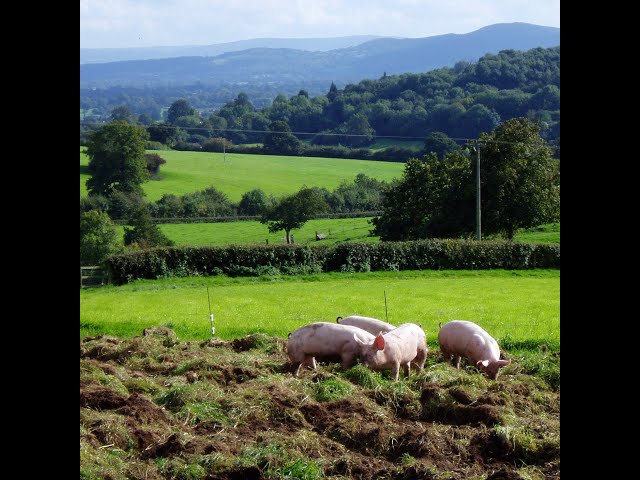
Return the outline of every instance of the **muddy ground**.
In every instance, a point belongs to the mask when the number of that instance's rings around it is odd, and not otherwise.
[[[494,382],[487,379],[470,367],[457,370],[442,362],[439,351],[430,351],[424,371],[395,383],[359,364],[344,373],[336,363],[321,363],[316,371],[304,370],[299,378],[292,377],[283,339],[257,335],[229,341],[182,342],[168,329],[158,328],[131,339],[102,336],[84,338],[80,343],[80,478],[129,479],[345,479],[551,479],[560,478],[560,455],[559,386],[527,373],[516,357]],[[559,357],[559,352],[544,352],[539,355]]]

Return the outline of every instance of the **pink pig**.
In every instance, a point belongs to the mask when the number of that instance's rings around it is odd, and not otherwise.
[[[381,332],[371,341],[364,341],[354,336],[355,340],[360,346],[361,359],[365,365],[373,370],[380,370],[391,369],[394,381],[398,381],[400,366],[402,366],[407,378],[410,374],[410,364],[412,363],[421,371],[424,367],[428,349],[426,343],[426,335],[420,326],[412,323],[405,323],[385,334]]]
[[[373,335],[357,327],[326,322],[316,322],[299,328],[288,335],[287,352],[295,371],[296,378],[303,364],[316,369],[315,356],[323,357],[340,356],[343,369],[349,368],[360,351],[358,341],[371,342],[375,339]]]
[[[510,360],[501,360],[499,346],[493,337],[478,325],[470,321],[458,320],[452,320],[440,328],[438,339],[441,351],[446,362],[453,355],[453,364],[459,369],[461,357],[465,357],[469,362],[482,370],[490,379],[494,380],[498,377],[499,368],[511,364]]]
[[[343,318],[341,316],[337,317],[336,322],[342,325],[351,325],[362,329],[376,336],[379,332],[386,333],[396,328],[395,326],[380,320],[374,318],[354,315]]]

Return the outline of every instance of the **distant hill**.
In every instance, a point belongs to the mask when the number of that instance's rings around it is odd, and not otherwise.
[[[80,88],[92,87],[127,86],[171,86],[195,84],[212,85],[228,82],[242,82],[256,84],[268,84],[272,82],[322,80],[341,82],[356,82],[366,78],[378,78],[384,74],[416,73],[453,65],[458,61],[474,61],[487,53],[496,53],[505,49],[525,50],[537,47],[552,47],[560,44],[560,29],[523,23],[508,23],[491,25],[467,34],[450,34],[412,39],[377,38],[352,46],[324,51],[312,51],[295,48],[251,48],[223,53],[215,56],[184,56],[173,58],[126,61],[80,65]]]
[[[382,37],[370,35],[363,35],[359,36],[347,36],[331,38],[261,38],[207,45],[173,46],[167,46],[136,48],[80,48],[80,64],[103,63],[131,60],[143,60],[190,56],[216,56],[224,53],[255,48],[290,48],[309,51],[325,51],[353,46]]]

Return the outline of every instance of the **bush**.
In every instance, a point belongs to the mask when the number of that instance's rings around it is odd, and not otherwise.
[[[170,150],[170,148],[162,143],[158,141],[147,141],[145,145],[145,149],[148,150]]]
[[[145,158],[147,163],[147,168],[151,177],[158,175],[159,171],[161,165],[166,164],[166,160],[159,155],[155,153],[145,154]]]
[[[111,255],[122,252],[123,246],[119,238],[115,227],[107,213],[99,210],[92,210],[80,214],[80,265],[98,265],[102,263],[104,259]]]
[[[407,242],[381,242],[376,244],[349,243],[333,245],[258,245],[157,248],[111,256],[105,262],[114,284],[122,284],[135,279],[154,279],[162,277],[207,275],[250,276],[284,274],[293,275],[334,271],[341,272],[359,272],[389,270],[456,269],[509,269],[560,268],[560,246],[551,244],[540,245],[503,241],[441,240],[423,240]]]

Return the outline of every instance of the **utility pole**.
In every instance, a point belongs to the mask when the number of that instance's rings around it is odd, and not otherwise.
[[[478,143],[475,148],[477,153],[476,168],[476,227],[476,240],[481,241],[481,191],[480,168],[480,144]]]
[[[222,138],[223,146],[223,163],[226,164],[226,141],[225,137]]]

